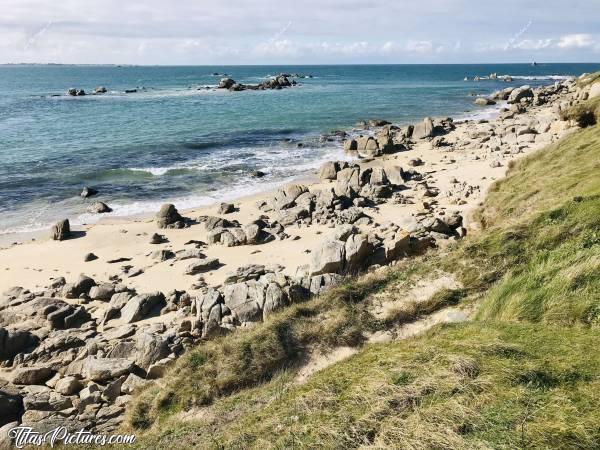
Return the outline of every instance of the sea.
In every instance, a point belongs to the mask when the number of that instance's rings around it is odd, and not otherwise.
[[[100,216],[85,212],[91,201],[101,200],[114,210],[107,217],[125,217],[155,212],[163,202],[172,202],[180,209],[207,205],[265,191],[312,173],[326,160],[352,158],[344,154],[340,142],[322,137],[336,129],[351,132],[358,121],[380,118],[399,124],[413,123],[429,115],[467,119],[492,117],[499,107],[474,107],[474,97],[510,86],[550,84],[579,74],[600,70],[600,64],[487,64],[483,65],[334,65],[312,66],[164,66],[0,65],[0,235],[47,229],[57,219],[69,218],[73,226],[96,222]],[[224,74],[243,84],[256,84],[280,73],[299,74],[296,87],[278,90],[232,92],[215,89]],[[105,95],[67,96],[68,88],[82,89],[91,94],[99,85],[107,88]],[[79,194],[85,185],[100,191],[95,199],[83,199]],[[513,82],[490,79],[491,74],[512,76]],[[256,170],[266,174],[261,179],[252,175]]]

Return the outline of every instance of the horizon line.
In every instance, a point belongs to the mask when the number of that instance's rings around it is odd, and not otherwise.
[[[244,63],[240,64],[142,64],[120,63],[66,63],[44,62],[0,62],[0,66],[95,66],[118,67],[250,67],[255,66],[266,67],[289,66],[311,66],[315,67],[324,66],[420,66],[428,65],[435,66],[485,65],[530,65],[534,62],[538,65],[579,64],[600,64],[600,61],[556,62],[545,62],[531,61],[533,62],[485,62],[475,63],[471,62],[459,63],[279,63],[257,64]]]

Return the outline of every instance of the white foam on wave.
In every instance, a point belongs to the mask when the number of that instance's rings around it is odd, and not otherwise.
[[[487,106],[475,111],[469,111],[459,115],[454,121],[458,123],[466,121],[487,120],[492,120],[498,117],[501,109],[508,106],[508,102],[499,102],[495,105]]]
[[[266,162],[257,168],[268,175],[264,178],[252,178],[248,171],[238,170],[239,175],[235,181],[213,191],[202,192],[173,198],[168,197],[145,201],[136,201],[128,203],[108,202],[113,211],[105,214],[92,214],[81,211],[88,205],[77,199],[69,199],[62,202],[14,212],[14,216],[22,219],[25,214],[29,215],[26,224],[10,226],[0,231],[0,235],[36,232],[48,230],[54,221],[52,211],[61,211],[61,217],[70,217],[70,221],[73,226],[95,223],[104,218],[123,218],[151,214],[159,210],[163,203],[173,203],[180,210],[202,207],[224,201],[231,201],[244,197],[271,191],[305,175],[318,168],[326,160],[352,160],[353,158],[343,152],[338,142],[330,147],[308,148],[297,149],[306,152],[303,159],[299,153],[283,167],[281,163],[282,153],[291,149],[283,148],[270,153],[266,150],[252,149],[255,158]],[[129,168],[128,170],[141,171],[158,176],[162,176],[171,170],[180,169],[191,169],[211,171],[223,168],[224,162],[232,166],[246,162],[241,158],[228,160],[226,156],[224,160],[207,163],[187,163],[183,165],[167,167]],[[244,152],[244,147],[230,150],[235,153]],[[314,159],[306,159],[306,155],[316,155]]]
[[[127,168],[127,171],[128,170],[136,172],[141,172],[148,173],[155,176],[160,176],[164,175],[171,170],[175,169],[174,165],[173,167],[157,167],[135,168]]]
[[[538,80],[540,81],[549,80],[562,81],[576,78],[574,76],[566,75],[502,75],[497,77],[500,79],[506,77],[510,77],[517,80],[529,80],[534,81]]]

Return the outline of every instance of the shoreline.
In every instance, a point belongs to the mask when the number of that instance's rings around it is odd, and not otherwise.
[[[74,217],[70,217],[72,228],[78,231],[85,231],[98,224],[110,224],[116,222],[141,220],[151,218],[163,203],[181,203],[185,197],[177,197],[172,199],[151,199],[133,202],[119,206],[123,207],[147,203],[152,205],[140,212],[122,215],[80,213]],[[315,167],[298,176],[289,177],[278,180],[270,180],[267,187],[262,188],[257,187],[255,193],[225,198],[220,200],[215,199],[210,203],[180,208],[184,212],[192,212],[212,207],[223,201],[235,202],[273,192],[286,184],[295,183],[302,183],[313,180],[318,174],[318,165],[328,160],[324,159],[314,161]],[[49,233],[52,222],[29,230],[20,228],[28,228],[28,225],[21,225],[5,230],[0,230],[0,250],[16,244],[20,245],[29,242],[38,240]],[[495,120],[499,114],[501,108],[507,106],[506,102],[484,107],[473,105],[473,110],[462,111],[455,120],[457,124],[471,121],[484,120]],[[354,126],[349,126],[341,130],[349,137],[362,131]],[[339,157],[348,157],[347,153],[342,151],[340,141],[336,140],[331,144],[338,145],[340,152]],[[102,195],[89,198],[90,202],[103,201]],[[80,222],[81,217],[91,216],[94,220]],[[319,136],[330,136],[329,132],[321,132]],[[401,122],[399,126],[405,126],[410,124]],[[259,178],[256,186],[261,186]],[[113,206],[110,200],[108,206]],[[17,231],[13,231],[16,227]]]
[[[534,89],[524,87],[492,95],[511,102],[494,120],[458,121],[426,118],[413,126],[399,126],[378,120],[367,126],[361,136],[347,136],[343,148],[362,158],[350,161],[328,161],[320,167],[317,179],[303,177],[281,188],[240,198],[232,202],[178,211],[171,205],[163,205],[158,215],[102,221],[86,227],[63,240],[42,239],[0,249],[0,312],[0,327],[8,330],[9,350],[14,353],[0,372],[0,385],[6,385],[23,396],[58,395],[66,412],[60,419],[74,426],[110,432],[119,426],[132,390],[161,377],[174,360],[197,342],[253,326],[276,311],[324,292],[349,277],[381,270],[433,248],[447,245],[478,229],[470,216],[483,200],[492,184],[505,176],[511,163],[561,139],[579,127],[560,118],[560,104],[581,100],[582,94],[574,81],[565,81]],[[28,409],[20,421],[43,427],[55,416]]]

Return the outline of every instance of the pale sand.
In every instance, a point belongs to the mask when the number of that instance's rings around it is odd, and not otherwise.
[[[103,220],[96,224],[84,227],[85,236],[60,242],[49,240],[48,233],[34,241],[10,246],[0,249],[0,292],[17,285],[34,291],[48,285],[52,278],[63,276],[71,283],[82,272],[98,281],[108,281],[110,276],[120,273],[120,267],[125,264],[144,269],[144,273],[134,278],[123,278],[123,283],[142,292],[159,290],[165,293],[174,289],[189,291],[199,276],[184,275],[184,270],[191,260],[158,262],[150,258],[150,253],[161,248],[176,251],[192,247],[183,244],[190,240],[206,240],[206,233],[202,224],[179,230],[159,230],[150,217],[121,220]],[[489,186],[505,175],[509,161],[547,145],[543,143],[534,145],[518,155],[503,155],[498,152],[492,154],[486,150],[466,149],[450,152],[433,148],[429,142],[422,141],[411,150],[377,158],[364,166],[384,166],[391,180],[398,181],[398,166],[408,170],[408,160],[419,157],[426,163],[416,168],[421,174],[428,174],[428,181],[440,189],[440,194],[436,199],[440,208],[463,213],[468,222],[468,215],[482,201]],[[208,285],[220,285],[228,273],[238,267],[252,263],[269,264],[280,264],[285,267],[284,274],[294,275],[298,266],[310,263],[311,256],[306,250],[315,248],[332,230],[327,226],[314,224],[308,227],[286,227],[286,233],[292,236],[300,236],[299,240],[288,239],[260,245],[247,245],[229,248],[219,245],[208,246],[204,253],[209,257],[217,257],[224,266],[203,276]],[[390,221],[400,225],[419,209],[419,205],[402,205],[387,203],[366,211],[378,224]],[[265,214],[256,207],[256,200],[269,195],[265,193],[233,202],[240,211],[222,217],[237,220],[243,225]],[[445,193],[452,188],[451,178],[480,188],[466,199],[466,204],[456,206]],[[201,215],[217,215],[218,205],[181,212],[185,217],[196,218]],[[446,141],[467,140],[465,124],[459,124],[456,130],[445,136]],[[170,241],[165,244],[153,245],[148,242],[154,232],[165,235]],[[122,257],[132,258],[130,262],[109,264],[105,261]],[[100,258],[91,262],[84,262],[84,255],[91,251]],[[306,183],[312,191],[324,185],[314,179]],[[502,160],[502,167],[492,168],[489,163],[496,158]],[[556,140],[565,131],[561,130],[552,134]],[[18,240],[20,236],[13,236],[11,240]],[[474,154],[481,158],[475,161]]]

